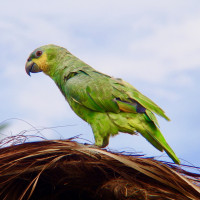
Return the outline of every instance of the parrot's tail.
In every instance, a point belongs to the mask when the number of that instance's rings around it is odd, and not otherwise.
[[[168,155],[175,163],[180,164],[180,161],[166,141],[164,137],[157,126],[159,124],[158,123],[153,113],[150,116],[149,113],[136,113],[138,114],[132,113],[127,113],[123,112],[119,114],[111,113],[109,113],[109,118],[118,129],[118,131],[126,133],[135,134],[133,133],[138,132],[150,142],[154,147],[161,151],[165,151]]]
[[[140,125],[136,128],[138,132],[142,134],[151,144],[159,150],[162,151],[164,150],[168,155],[175,163],[180,164],[180,161],[177,156],[176,156],[174,152],[166,141],[164,137],[157,126],[155,125],[153,121],[149,120],[146,120],[146,118],[145,114],[139,116],[141,121]]]

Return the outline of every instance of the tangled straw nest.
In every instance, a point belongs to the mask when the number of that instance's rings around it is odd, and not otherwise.
[[[45,141],[25,143],[2,148],[0,150],[0,199],[5,200],[25,200],[29,199],[34,200],[42,200],[85,199],[89,200],[96,199],[112,200],[113,199],[119,200],[128,199],[146,199],[155,200],[162,199],[166,200],[179,199],[183,200],[188,199],[200,199],[200,192],[199,179],[200,175],[184,171],[179,167],[161,162],[150,158],[146,158],[139,156],[129,156],[110,152],[93,146],[80,144],[71,140],[54,140],[50,141]]]

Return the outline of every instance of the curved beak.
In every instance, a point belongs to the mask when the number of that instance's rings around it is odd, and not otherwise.
[[[26,72],[30,77],[30,73],[35,73],[43,71],[38,67],[38,65],[32,61],[27,61],[25,67]]]

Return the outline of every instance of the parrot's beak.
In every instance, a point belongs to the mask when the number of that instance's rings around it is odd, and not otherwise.
[[[32,61],[27,61],[26,65],[25,66],[26,73],[30,76],[30,73],[35,73],[43,71],[38,67],[38,65]]]

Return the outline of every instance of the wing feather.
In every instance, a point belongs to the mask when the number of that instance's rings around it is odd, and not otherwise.
[[[94,110],[100,112],[110,112],[119,113],[120,111],[125,112],[133,112],[131,113],[145,112],[151,121],[158,125],[157,118],[152,114],[154,113],[165,118],[166,120],[170,120],[165,114],[163,110],[151,100],[138,91],[133,86],[126,82],[121,79],[115,79],[96,71],[88,71],[84,72],[80,70],[77,71],[75,76],[72,77],[66,81],[66,90],[71,97],[78,102],[89,109]]]
[[[125,99],[122,99],[130,103],[131,100],[135,100],[136,101],[140,104],[145,108],[150,111],[164,118],[169,121],[171,120],[166,116],[166,115],[164,111],[150,99],[149,98],[145,96],[136,89],[133,86],[126,82],[120,79],[116,79],[112,78],[112,80],[113,84],[116,89],[116,90],[120,91],[121,94],[126,94],[124,95]],[[123,98],[122,96],[121,99]]]

